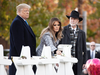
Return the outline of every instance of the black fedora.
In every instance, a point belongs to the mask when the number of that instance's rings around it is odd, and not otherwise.
[[[66,18],[67,16],[69,20],[70,17],[77,18],[79,19],[79,22],[83,20],[83,18],[79,17],[79,12],[78,12],[74,10],[70,13],[72,14],[69,16],[66,15]]]

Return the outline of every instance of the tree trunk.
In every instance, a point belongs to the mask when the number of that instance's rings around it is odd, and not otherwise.
[[[82,15],[82,10],[83,0],[78,0],[78,12],[80,13],[80,17],[84,17]],[[81,21],[79,24],[79,28],[83,30],[83,26]]]
[[[82,16],[82,8],[83,0],[78,0],[78,11]]]

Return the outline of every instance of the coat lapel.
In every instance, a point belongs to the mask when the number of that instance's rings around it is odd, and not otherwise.
[[[18,18],[24,23],[24,27],[26,27],[30,33],[31,33],[34,38],[35,36],[35,35],[33,31],[32,30],[29,25],[27,25],[25,21],[18,15],[17,14],[17,18]]]
[[[65,30],[65,34],[68,36],[69,40],[71,40],[70,37],[70,31],[69,26],[70,25],[66,26]]]
[[[79,28],[77,40],[79,41],[81,37],[81,32]]]
[[[95,51],[95,59],[97,56],[97,51]]]
[[[89,59],[91,59],[90,50],[88,52]]]
[[[35,36],[35,35],[30,26],[25,23],[27,22],[24,22],[25,25],[28,30],[32,35],[34,38]]]

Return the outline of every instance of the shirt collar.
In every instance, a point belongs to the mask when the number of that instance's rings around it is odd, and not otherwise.
[[[71,27],[71,29],[76,31],[76,28]]]
[[[95,52],[95,50],[91,51],[93,50],[90,50],[91,54],[93,52]]]

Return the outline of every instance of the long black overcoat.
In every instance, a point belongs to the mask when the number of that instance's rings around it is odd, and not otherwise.
[[[79,29],[78,33],[78,37],[76,43],[76,49],[75,47],[76,51],[76,58],[78,59],[78,63],[76,65],[76,70],[75,68],[76,75],[81,75],[82,69],[82,65],[86,63],[86,53],[87,55],[86,50],[86,39],[85,32],[80,29]],[[64,27],[63,34],[64,36],[61,41],[60,44],[71,44],[70,33],[69,25],[68,25]]]
[[[24,46],[29,46],[30,48],[31,56],[36,55],[36,42],[35,35],[29,25],[27,25],[25,21],[19,16],[17,15],[13,21],[10,27],[10,54],[9,58],[11,59],[11,56],[20,56],[21,50],[23,45]],[[9,75],[15,75],[16,69],[14,65],[14,62],[9,68]]]

